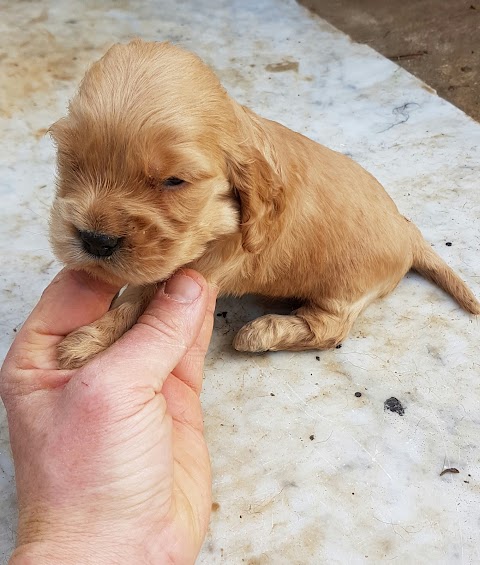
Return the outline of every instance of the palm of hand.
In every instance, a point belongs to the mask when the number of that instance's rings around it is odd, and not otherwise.
[[[203,297],[204,304],[180,305],[164,296],[155,300],[137,325],[109,350],[79,370],[61,371],[56,369],[56,346],[72,328],[87,323],[105,311],[114,288],[88,288],[76,275],[63,273],[44,295],[40,304],[22,329],[2,371],[1,389],[9,417],[12,448],[16,465],[17,486],[20,509],[19,542],[21,546],[43,544],[54,538],[57,545],[69,536],[77,546],[87,539],[98,542],[92,562],[98,562],[99,554],[116,555],[122,563],[128,551],[134,550],[136,562],[159,562],[193,563],[205,535],[211,504],[209,459],[204,437],[199,395],[202,381],[203,363],[213,324],[214,295]],[[197,321],[175,314],[177,308],[203,310]],[[59,303],[52,299],[66,288],[68,297]],[[71,311],[68,320],[58,315],[59,309]],[[76,304],[91,304],[80,312]],[[79,284],[85,296],[79,301]]]

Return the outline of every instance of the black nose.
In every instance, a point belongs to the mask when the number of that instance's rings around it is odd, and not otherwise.
[[[83,245],[84,250],[90,254],[99,257],[106,257],[111,256],[118,247],[120,242],[120,238],[100,233],[88,231],[79,231],[79,235]]]

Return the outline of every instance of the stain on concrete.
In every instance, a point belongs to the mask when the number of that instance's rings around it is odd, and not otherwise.
[[[298,72],[299,66],[299,61],[284,61],[277,63],[273,63],[266,65],[265,69],[270,72],[277,72],[275,73],[291,71]]]

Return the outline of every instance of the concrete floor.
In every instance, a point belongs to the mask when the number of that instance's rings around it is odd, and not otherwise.
[[[390,0],[304,0],[299,1],[358,42],[367,44],[405,68],[436,90],[439,95],[457,106],[475,119],[480,122],[480,0],[474,0]]]

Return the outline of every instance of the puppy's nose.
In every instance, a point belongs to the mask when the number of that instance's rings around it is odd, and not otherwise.
[[[79,236],[82,241],[83,247],[85,251],[97,257],[110,257],[120,244],[120,238],[100,233],[88,231],[79,231]]]

